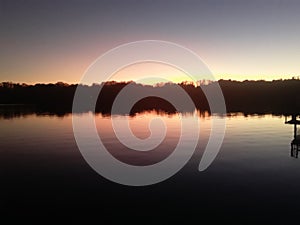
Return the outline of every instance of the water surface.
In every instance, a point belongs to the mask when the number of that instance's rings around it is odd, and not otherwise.
[[[62,215],[75,219],[85,217],[91,218],[95,216],[101,220],[114,220],[118,218],[148,218],[147,222],[165,218],[186,220],[195,217],[203,220],[246,221],[291,221],[298,212],[300,204],[300,160],[290,156],[290,143],[293,137],[293,126],[284,124],[284,117],[271,115],[257,115],[231,114],[226,116],[226,132],[223,144],[217,158],[207,170],[199,173],[198,166],[209,136],[212,118],[218,119],[218,115],[212,116],[206,113],[169,114],[152,112],[144,112],[134,116],[114,115],[117,120],[128,120],[133,133],[143,140],[151,134],[147,123],[157,116],[166,123],[167,134],[161,145],[149,152],[139,152],[128,149],[118,141],[113,132],[110,116],[99,114],[95,116],[99,136],[112,155],[124,162],[134,165],[151,165],[169,156],[176,145],[180,132],[180,119],[188,119],[197,116],[200,122],[200,140],[194,155],[185,167],[174,176],[163,182],[155,185],[142,187],[128,187],[107,180],[93,171],[82,157],[74,139],[72,127],[72,114],[67,114],[62,116],[32,113],[8,117],[0,117],[0,163],[2,187],[1,205],[12,218],[20,216],[38,218],[47,216]],[[77,114],[84,119],[89,114]]]

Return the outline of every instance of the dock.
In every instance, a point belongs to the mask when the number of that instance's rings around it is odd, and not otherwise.
[[[292,114],[292,119],[290,120],[287,119],[287,115],[285,118],[285,124],[289,124],[294,125],[294,138],[291,142],[291,156],[297,158],[298,158],[298,153],[300,150],[300,135],[297,134],[297,125],[299,125],[300,124],[300,120],[296,120],[298,119],[296,118],[300,116],[295,114],[293,116]]]

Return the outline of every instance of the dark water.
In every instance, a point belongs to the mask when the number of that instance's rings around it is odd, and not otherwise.
[[[101,139],[114,156],[122,161],[136,165],[147,165],[164,159],[172,152],[180,132],[178,122],[181,116],[186,119],[199,115],[201,128],[199,144],[194,155],[185,167],[172,177],[155,185],[138,187],[126,186],[114,183],[97,174],[85,161],[79,151],[73,135],[71,114],[62,116],[48,115],[38,115],[33,113],[9,118],[0,117],[0,138],[1,212],[4,220],[13,222],[17,220],[23,223],[27,221],[50,222],[55,223],[62,220],[86,223],[92,220],[101,223],[114,224],[118,221],[142,224],[147,223],[189,223],[193,220],[200,224],[219,222],[248,224],[259,223],[290,223],[297,218],[300,207],[300,160],[290,156],[290,143],[293,137],[293,126],[285,125],[283,117],[268,115],[255,115],[245,116],[241,114],[229,115],[226,118],[227,127],[224,141],[218,156],[209,168],[202,172],[198,172],[198,166],[210,132],[211,116],[203,114],[170,115],[160,114],[168,128],[167,137],[163,146],[153,153],[136,155],[129,152],[115,138],[112,131],[109,117],[98,114],[95,119]],[[118,116],[119,120],[128,120],[134,134],[141,139],[150,135],[147,123],[158,114],[149,112],[130,117]],[[88,114],[80,114],[84,118]]]

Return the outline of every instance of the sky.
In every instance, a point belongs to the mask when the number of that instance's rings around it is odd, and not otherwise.
[[[9,81],[23,83],[44,83],[61,81],[69,83],[78,83],[86,70],[93,61],[106,52],[119,45],[138,40],[161,40],[173,42],[188,48],[198,54],[217,79],[248,80],[269,79],[285,79],[300,75],[300,1],[294,0],[183,0],[109,0],[105,1],[97,0],[0,0],[0,81]],[[140,64],[133,68],[125,68],[118,72],[120,76],[119,80],[131,80],[134,76],[155,66],[146,63],[142,69]],[[178,82],[182,79],[179,72],[169,68],[163,71],[168,71],[171,80]],[[159,73],[159,65],[154,72]]]

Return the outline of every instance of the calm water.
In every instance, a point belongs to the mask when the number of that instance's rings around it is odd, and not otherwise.
[[[113,221],[122,218],[126,218],[131,221],[140,218],[145,222],[157,222],[161,219],[172,219],[185,221],[194,218],[200,222],[204,220],[239,221],[243,223],[257,221],[290,222],[297,216],[300,205],[300,160],[290,156],[290,143],[293,137],[293,126],[284,124],[284,117],[269,115],[255,115],[245,116],[241,114],[227,115],[226,120],[226,132],[224,141],[219,154],[210,167],[202,173],[197,170],[210,130],[212,117],[207,114],[194,113],[182,115],[176,114],[171,115],[148,112],[131,117],[127,116],[115,116],[117,120],[128,120],[133,133],[142,140],[150,135],[148,124],[150,120],[158,116],[166,123],[167,135],[161,145],[149,152],[138,152],[130,151],[117,140],[113,132],[109,116],[96,115],[95,119],[100,137],[113,156],[124,162],[134,165],[149,165],[164,159],[172,152],[180,134],[180,118],[188,119],[199,115],[201,128],[199,144],[194,155],[187,165],[173,177],[156,185],[141,187],[130,187],[117,184],[103,178],[90,168],[80,154],[73,136],[71,114],[62,116],[29,114],[25,116],[10,117],[8,118],[0,117],[0,140],[1,198],[2,213],[10,218],[58,218],[62,216],[71,220],[84,220],[88,218],[96,218],[100,221],[105,220]],[[90,114],[79,114],[83,119]]]

